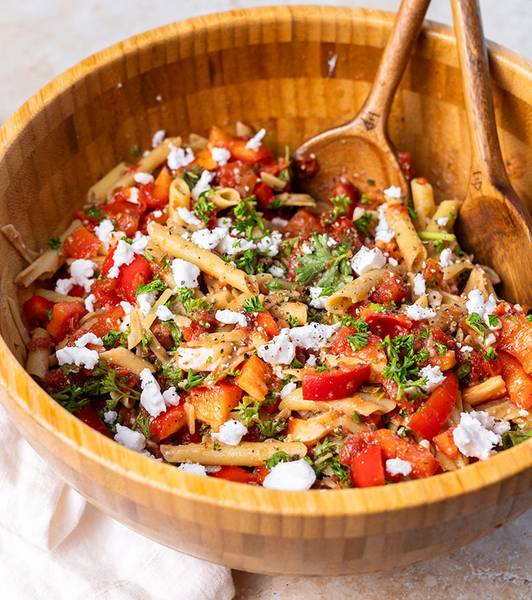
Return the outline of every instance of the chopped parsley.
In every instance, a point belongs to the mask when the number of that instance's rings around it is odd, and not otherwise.
[[[182,380],[184,376],[183,370],[170,364],[164,364],[161,369],[161,375],[173,386],[177,387]]]
[[[198,373],[194,373],[193,369],[189,369],[187,375],[186,380],[179,383],[179,387],[184,390],[187,391],[202,384],[204,380],[204,376]]]
[[[486,358],[489,360],[494,360],[497,358],[497,354],[494,348],[493,347],[489,347],[486,352]]]
[[[296,271],[296,281],[301,284],[306,285],[318,277],[316,284],[319,287],[336,289],[340,285],[350,280],[352,271],[349,260],[351,253],[347,244],[340,244],[332,248],[328,246],[328,236],[324,234],[314,234],[312,237],[312,252],[308,254],[303,254],[299,257],[298,264]]]
[[[179,300],[183,306],[187,314],[192,312],[196,310],[206,310],[210,308],[210,304],[205,299],[201,298],[195,298],[194,293],[192,289],[182,287],[177,289],[177,295]]]
[[[98,221],[102,220],[103,216],[103,211],[98,207],[94,205],[92,205],[84,209],[84,212],[90,219]]]
[[[436,345],[437,351],[439,355],[443,355],[447,353],[447,346],[444,344],[437,342]]]
[[[417,212],[412,206],[408,206],[407,208],[408,212],[409,215],[412,220],[416,220],[418,215],[417,216]]]
[[[167,287],[163,281],[159,279],[155,279],[149,283],[145,284],[139,285],[136,290],[136,295],[146,294],[154,292],[160,292],[164,291]]]
[[[426,382],[426,378],[419,378],[419,368],[418,363],[423,363],[428,359],[429,354],[424,348],[416,353],[414,349],[414,335],[411,334],[403,336],[400,335],[393,338],[386,336],[380,346],[385,349],[388,359],[388,363],[384,369],[383,374],[386,379],[394,381],[398,387],[398,398],[404,397],[406,388],[422,388]]]
[[[487,327],[481,317],[478,313],[473,312],[466,318],[466,322],[470,328],[482,336],[486,333]]]
[[[504,449],[510,448],[526,441],[532,438],[532,430],[527,431],[519,430],[515,430],[506,432],[502,436],[502,444]]]
[[[260,301],[257,295],[253,295],[253,296],[246,298],[243,303],[242,307],[245,312],[261,312],[266,310]]]
[[[131,151],[130,151],[132,156],[136,157],[140,157],[141,153],[141,150],[138,144],[136,144],[132,146]]]
[[[347,336],[347,340],[349,344],[354,351],[357,351],[368,345],[368,334],[365,332],[358,332],[353,335]]]
[[[192,209],[195,215],[205,223],[208,223],[212,215],[215,211],[216,207],[213,201],[208,198],[209,189],[200,195],[198,199],[194,204]]]
[[[276,451],[271,457],[264,461],[265,466],[270,470],[274,468],[278,464],[284,462],[290,462],[291,458],[289,454],[283,451]]]
[[[373,217],[371,212],[366,212],[366,213],[354,221],[354,224],[358,230],[367,235],[369,234],[369,227],[372,223]]]
[[[48,240],[48,245],[50,249],[58,249],[61,247],[61,243],[60,239],[56,237],[53,237]]]
[[[286,421],[282,420],[272,419],[268,419],[263,421],[259,421],[258,425],[261,435],[266,438],[273,438],[286,429]]]
[[[245,235],[246,239],[251,240],[255,239],[255,230],[258,229],[262,235],[258,237],[261,237],[267,232],[262,217],[256,210],[256,201],[255,196],[250,196],[243,199],[234,207],[234,216],[233,227],[239,232]]]
[[[150,429],[149,427],[151,418],[149,414],[144,414],[139,412],[136,418],[134,423],[133,428],[139,430],[143,434],[146,439],[150,439]]]
[[[336,220],[340,216],[348,214],[349,208],[351,204],[351,198],[345,194],[341,194],[331,198],[331,202],[333,207],[331,213],[331,220]]]
[[[123,333],[115,330],[111,330],[101,338],[105,347],[110,348],[122,343]]]
[[[498,327],[500,324],[500,320],[498,316],[490,314],[489,316],[488,314],[488,322],[490,327]]]
[[[259,420],[259,413],[260,403],[248,396],[244,396],[240,402],[237,408],[238,418],[247,428],[250,424]]]

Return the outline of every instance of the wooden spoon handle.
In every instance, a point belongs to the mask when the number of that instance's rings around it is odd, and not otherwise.
[[[368,130],[378,127],[383,131],[386,126],[392,102],[410,55],[411,50],[421,28],[430,0],[402,0],[402,2],[389,38],[381,59],[372,88],[362,108],[356,118],[355,122],[362,120]]]
[[[472,172],[478,173],[476,178],[487,177],[492,185],[498,188],[509,183],[503,160],[497,132],[490,81],[487,50],[482,25],[478,0],[452,0],[453,19],[463,82],[463,89],[472,149]]]

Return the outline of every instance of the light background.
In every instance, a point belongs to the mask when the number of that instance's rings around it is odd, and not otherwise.
[[[300,4],[347,5],[396,10],[400,0],[336,1],[332,0],[288,2],[269,0],[0,0],[0,122],[51,78],[90,54],[127,37],[157,26],[189,17],[228,9],[277,4]],[[531,594],[530,557],[532,553],[532,511],[478,542],[444,557],[409,567],[383,573],[331,578],[273,577],[234,573],[239,600],[308,600],[312,599],[403,600],[466,600],[480,598],[484,600],[530,600]],[[486,36],[532,59],[532,0],[480,0]],[[451,23],[449,0],[433,0],[429,12],[429,19]]]

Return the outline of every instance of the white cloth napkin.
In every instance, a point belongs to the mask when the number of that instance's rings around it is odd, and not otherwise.
[[[234,596],[234,587],[229,569],[181,554],[141,536],[97,510],[55,475],[18,433],[10,421],[4,408],[0,405],[0,596],[6,600],[231,600]]]

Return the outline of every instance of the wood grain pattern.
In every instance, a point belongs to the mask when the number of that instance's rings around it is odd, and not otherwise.
[[[458,225],[465,247],[474,252],[479,262],[498,265],[498,271],[503,281],[502,294],[512,301],[532,305],[532,220],[509,181],[502,156],[496,127],[490,83],[487,52],[483,33],[478,0],[452,0],[453,15],[461,68],[472,151],[469,185]]]
[[[214,15],[178,23],[137,36],[87,59],[46,86],[25,104],[0,130],[0,224],[16,223],[32,247],[38,248],[70,219],[71,212],[82,204],[86,189],[121,157],[129,158],[132,145],[148,146],[155,130],[164,127],[170,134],[205,133],[213,122],[225,127],[240,119],[268,129],[268,139],[297,146],[306,138],[349,117],[363,104],[390,32],[393,15],[365,10],[312,7],[276,7]],[[425,559],[472,541],[531,506],[532,441],[457,472],[381,488],[323,492],[281,493],[187,474],[134,453],[97,434],[57,405],[25,372],[19,361],[25,350],[9,308],[18,294],[12,282],[23,261],[2,237],[0,241],[0,381],[5,391],[0,398],[27,441],[74,487],[103,510],[149,537],[188,553],[245,570],[273,573],[334,574],[377,570]],[[396,147],[413,151],[415,168],[432,180],[439,198],[465,195],[471,159],[459,70],[452,32],[432,23],[422,31],[390,113],[390,135]],[[491,59],[499,134],[513,186],[531,205],[532,75],[527,61],[492,45]],[[328,58],[337,54],[336,70],[329,76]]]

